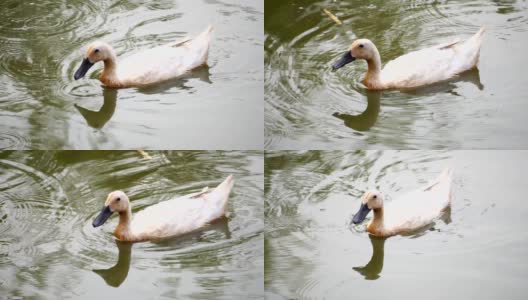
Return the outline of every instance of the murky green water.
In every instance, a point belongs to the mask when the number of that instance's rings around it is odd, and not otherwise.
[[[2,0],[0,6],[0,149],[135,149],[139,148],[160,149],[258,149],[262,147],[263,117],[263,1],[232,0],[228,1],[205,0],[197,1],[110,1],[96,0],[82,1],[52,0],[34,1]],[[208,24],[214,25],[215,30],[210,50],[209,67],[199,69],[185,78],[146,89],[104,90],[97,79],[98,72],[93,72],[84,79],[75,82],[72,75],[80,64],[87,44],[95,40],[104,40],[114,47],[119,57],[173,41],[188,35],[194,35],[204,30]]]
[[[67,152],[16,151],[0,153],[0,298],[14,299],[18,297],[103,299],[198,298],[226,299],[243,298],[261,298],[263,293],[263,158],[261,152],[149,152],[152,160],[144,159],[138,152],[72,151]],[[218,184],[228,174],[233,174],[236,182],[229,201],[228,209],[230,216],[199,232],[159,243],[116,243],[112,233],[117,221],[114,216],[102,227],[94,229],[91,224],[109,192],[120,188],[128,193],[135,211],[156,203]]]
[[[377,148],[400,149],[464,149],[471,148],[522,149],[528,146],[528,128],[523,126],[528,108],[528,88],[524,66],[528,65],[528,6],[526,1],[477,0],[467,1],[364,1],[266,0],[265,5],[265,145],[267,149],[356,149]],[[458,37],[467,37],[476,32],[482,24],[488,28],[482,48],[479,68],[463,75],[457,80],[406,93],[395,91],[368,93],[360,82],[366,69],[365,61],[355,62],[335,72],[331,72],[331,65],[344,52],[354,39],[361,37],[369,38],[378,46],[383,63],[408,52],[451,40]],[[339,26],[321,11],[326,7],[344,23]]]
[[[267,299],[413,299],[417,298],[440,299],[496,299],[506,296],[513,299],[523,299],[528,291],[525,280],[528,275],[528,236],[526,232],[528,208],[525,197],[528,191],[524,174],[528,164],[528,151],[482,151],[444,152],[424,151],[294,152],[272,152],[265,155],[265,286]],[[453,197],[450,224],[438,221],[433,229],[410,237],[372,238],[365,232],[365,226],[348,226],[359,205],[359,198],[365,190],[375,188],[390,196],[387,201],[395,201],[404,193],[424,185],[449,164],[454,168]]]

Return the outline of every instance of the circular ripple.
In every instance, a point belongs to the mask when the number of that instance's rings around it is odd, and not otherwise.
[[[0,217],[2,221],[2,235],[0,244],[2,248],[0,252],[9,254],[6,261],[19,267],[31,267],[42,257],[59,250],[55,247],[46,247],[58,237],[68,235],[68,230],[57,225],[62,224],[68,219],[72,217],[72,212],[67,206],[67,198],[59,183],[53,178],[33,168],[22,163],[5,160],[0,160],[2,184],[0,185],[1,195]]]
[[[443,20],[443,22],[453,28],[468,28],[470,33],[476,30],[482,25],[485,25],[488,29],[506,34],[512,30],[525,32],[528,22],[528,6],[525,2],[509,1],[498,1],[491,4],[486,1],[476,0],[474,1],[467,1],[455,3],[446,2],[441,4],[432,4],[427,7],[431,15]]]
[[[32,37],[36,34],[47,37],[61,34],[73,31],[78,25],[80,21],[93,16],[97,14],[97,7],[92,3],[88,1],[83,2],[83,7],[74,6],[66,1],[25,1],[7,0],[7,5],[10,9],[4,9],[0,12],[0,16],[4,21],[0,34],[5,37],[15,37],[19,38],[28,37]]]
[[[8,149],[13,150],[17,150],[26,149],[30,147],[30,142],[26,138],[15,133],[0,133],[0,150],[4,150]]]
[[[6,4],[9,9],[0,10],[0,18],[5,21],[0,29],[0,36],[3,42],[0,54],[0,69],[4,75],[12,78],[19,85],[23,85],[17,90],[28,90],[30,96],[41,100],[41,98],[50,98],[55,99],[59,97],[49,97],[50,93],[54,94],[57,90],[54,85],[61,85],[60,74],[61,65],[72,47],[79,42],[78,36],[84,37],[97,31],[105,21],[106,15],[106,8],[102,3],[95,4],[89,1],[78,3],[71,3],[67,1],[17,1],[7,0]]]

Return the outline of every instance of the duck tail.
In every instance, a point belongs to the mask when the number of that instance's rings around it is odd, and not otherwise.
[[[234,184],[234,180],[232,175],[230,175],[221,183],[208,195],[207,199],[212,202],[211,204],[218,208],[218,211],[221,211],[222,216],[225,212],[229,196]]]
[[[485,28],[486,30],[485,26],[481,26],[479,30],[474,36],[475,37],[482,38],[482,37],[485,32]]]
[[[463,59],[459,59],[459,65],[458,69],[462,72],[468,70],[477,66],[479,62],[480,54],[480,49],[484,38],[485,28],[486,27],[482,26],[477,33],[462,42],[458,48],[458,56]]]
[[[477,52],[480,51],[480,46],[481,46],[485,31],[485,26],[481,26],[483,27],[480,27],[479,31],[472,36],[466,40],[466,44],[471,45],[477,48]]]
[[[208,58],[209,52],[209,48],[212,34],[211,34],[214,29],[212,25],[209,25],[208,27],[194,38],[192,42],[192,47],[195,54],[197,58],[191,69],[197,67],[201,65],[207,65]]]
[[[453,172],[451,167],[446,167],[442,172],[439,177],[438,181],[441,182],[445,182],[446,186],[447,200],[446,205],[450,205],[452,201],[452,176]]]
[[[214,28],[212,25],[208,25],[207,28],[195,37],[196,40],[203,40],[209,43],[211,36],[212,31],[213,33]]]
[[[452,175],[453,173],[452,168],[448,166],[442,171],[437,180],[437,181],[445,186],[446,191],[448,195],[448,199],[447,203],[451,203],[451,197],[452,199],[451,192]]]
[[[234,184],[234,180],[232,175],[229,175],[227,178],[214,189],[213,193],[221,193],[227,195],[225,196],[229,195],[230,192]]]
[[[452,173],[452,168],[450,167],[446,167],[441,173],[438,178],[438,182],[439,181],[445,178],[445,179],[449,179],[447,180],[451,181]]]
[[[440,201],[435,203],[440,204],[439,208],[441,211],[451,204],[452,193],[451,192],[452,170],[450,167],[446,167],[435,180],[431,181],[426,187],[423,191],[429,191],[437,195],[437,197]]]
[[[434,188],[436,189],[439,186],[447,183],[450,187],[451,182],[452,170],[450,167],[446,167],[440,174],[437,178],[429,182],[427,186],[424,189],[424,191],[430,190]]]
[[[215,29],[214,28],[211,24],[209,25],[208,26],[203,33],[208,34],[213,33],[211,32]]]

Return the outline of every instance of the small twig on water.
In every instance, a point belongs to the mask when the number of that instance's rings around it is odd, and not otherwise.
[[[137,150],[137,152],[138,152],[142,155],[144,159],[149,159],[149,160],[153,158],[145,151],[143,150]]]
[[[323,9],[323,12],[329,17],[336,23],[339,25],[343,24],[342,23],[337,17],[328,10],[327,9]]]

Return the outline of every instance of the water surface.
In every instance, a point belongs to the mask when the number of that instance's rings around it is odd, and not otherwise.
[[[265,4],[265,148],[270,149],[409,149],[466,149],[470,148],[525,149],[528,145],[528,128],[524,126],[528,104],[528,87],[524,68],[528,63],[528,3],[524,1],[394,1],[268,0]],[[466,38],[477,32],[481,25],[485,25],[487,29],[482,49],[479,68],[464,74],[457,80],[407,92],[394,91],[368,92],[361,82],[367,64],[363,61],[356,61],[335,72],[331,71],[331,66],[344,52],[355,38],[370,38],[376,45],[384,63],[408,52],[460,38]],[[329,9],[343,22],[339,26],[324,13],[322,9]]]
[[[153,159],[146,159],[137,152],[77,151],[56,152],[30,151],[0,152],[0,295],[9,299],[34,297],[39,298],[131,299],[166,298],[212,298],[216,299],[261,298],[263,293],[263,158],[261,152],[147,152]],[[93,228],[91,222],[101,209],[107,194],[113,190],[121,189],[130,196],[133,213],[153,204],[219,184],[229,174],[233,174],[236,181],[228,205],[229,216],[218,221],[203,230],[177,238],[155,243],[149,242],[132,244],[116,242],[112,234],[118,218],[114,215],[101,227]]]
[[[524,171],[528,166],[528,151],[486,151],[447,152],[429,151],[371,151],[343,152],[339,151],[273,152],[266,154],[265,171],[265,286],[267,299],[339,299],[346,298],[369,299],[497,299],[506,295],[513,299],[524,299],[528,289],[524,281],[528,273],[528,236],[526,232],[528,207],[524,197],[528,192]],[[360,197],[366,190],[377,189],[385,194],[387,201],[397,201],[400,195],[423,186],[436,177],[447,164],[454,168],[452,206],[449,218],[437,222],[432,229],[404,237],[398,236],[385,239],[369,237],[366,231],[366,223],[351,227],[350,221],[360,205]]]
[[[0,149],[139,149],[260,149],[262,145],[263,119],[262,89],[263,81],[263,1],[218,1],[214,0],[184,1],[171,0],[155,1],[52,0],[34,1],[4,0],[0,4]],[[83,79],[75,81],[72,76],[80,64],[87,44],[96,40],[103,40],[115,48],[118,58],[202,32],[211,23],[215,28],[210,49],[209,66],[201,68],[180,79],[143,89],[105,90],[97,79],[103,64],[98,64]]]

